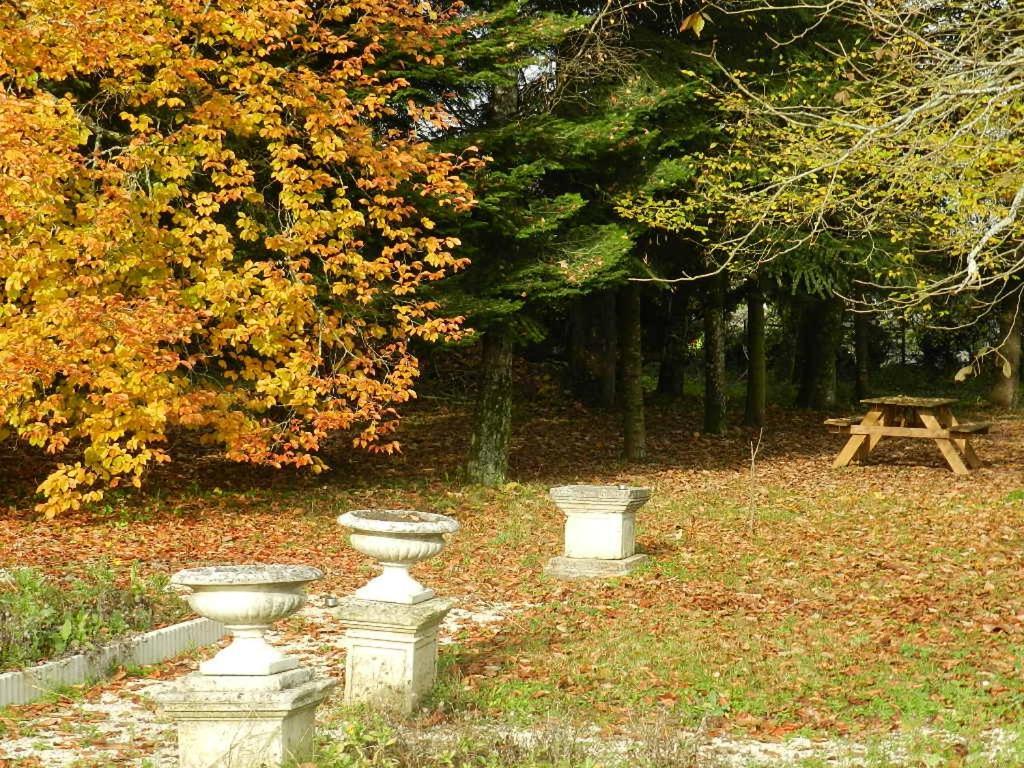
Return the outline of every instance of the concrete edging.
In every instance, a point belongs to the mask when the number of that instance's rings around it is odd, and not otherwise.
[[[186,651],[215,642],[227,634],[223,624],[204,618],[198,618],[155,630],[126,640],[118,641],[92,651],[53,661],[47,662],[22,670],[16,670],[0,674],[0,707],[30,703],[44,697],[49,691],[63,686],[76,685],[106,677],[116,667],[122,665],[152,665],[176,656]]]

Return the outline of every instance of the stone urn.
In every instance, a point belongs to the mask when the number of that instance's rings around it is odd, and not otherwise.
[[[294,613],[305,604],[305,585],[324,577],[320,570],[306,566],[278,565],[224,565],[181,570],[172,577],[171,584],[183,589],[185,599],[196,613],[224,624],[233,636],[233,642],[211,659],[200,663],[200,672],[204,675],[264,676],[298,668],[298,660],[285,655],[268,643],[263,636],[273,623]]]
[[[458,521],[445,515],[409,510],[368,509],[349,511],[337,518],[340,524],[351,529],[350,542],[354,549],[377,560],[383,566],[383,573],[355,592],[358,599],[412,605],[434,598],[434,591],[424,587],[409,574],[409,568],[416,563],[437,555],[445,546],[444,533],[453,533],[459,529]]]
[[[651,497],[651,489],[625,486],[581,485],[568,485],[551,488],[550,497],[566,517],[564,537],[564,556],[553,558],[548,567],[548,572],[560,577],[569,578],[620,575],[630,571],[647,558],[636,553],[636,513]]]

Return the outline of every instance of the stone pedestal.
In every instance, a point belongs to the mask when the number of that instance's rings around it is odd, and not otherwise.
[[[619,576],[630,572],[647,559],[646,555],[636,554],[636,511],[650,499],[651,489],[620,486],[575,485],[551,488],[550,497],[566,515],[564,538],[564,556],[552,558],[544,572],[556,577],[569,579]]]
[[[345,627],[344,643],[347,649],[345,700],[347,704],[363,703],[408,714],[416,709],[435,684],[437,663],[437,637],[439,623],[452,607],[451,601],[435,598],[412,605],[366,600],[352,597],[342,601],[336,610],[336,615]]]
[[[185,597],[197,613],[223,623],[233,635],[233,642],[199,667],[201,672],[151,689],[149,693],[178,727],[179,768],[270,768],[309,761],[314,753],[314,711],[336,684],[332,679],[314,679],[311,670],[298,668],[298,662],[267,643],[264,635],[273,623],[296,612],[306,602],[305,585],[322,578],[323,572],[307,566],[268,564],[211,566],[181,570],[172,577],[172,583],[187,590]]]
[[[609,578],[626,575],[632,572],[650,558],[644,554],[636,554],[631,557],[613,560],[590,558],[556,557],[550,559],[545,569],[545,573],[554,577],[564,579]]]
[[[337,683],[332,679],[314,679],[311,670],[295,669],[271,675],[243,675],[221,676],[194,674],[175,682],[157,686],[150,695],[178,726],[179,768],[244,768],[282,766],[309,761],[313,756],[315,710]]]

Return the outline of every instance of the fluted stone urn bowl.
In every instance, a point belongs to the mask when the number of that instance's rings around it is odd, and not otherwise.
[[[550,488],[549,494],[556,506],[566,515],[565,532],[565,556],[571,558],[610,560],[621,560],[635,555],[635,513],[650,499],[652,492],[650,488],[621,485],[567,485]]]
[[[264,635],[273,623],[294,613],[305,604],[305,585],[324,577],[320,570],[306,566],[284,565],[224,565],[188,569],[177,572],[170,581],[173,585],[183,588],[185,598],[196,613],[224,624],[233,636],[233,641],[213,658],[200,664],[200,672],[205,675],[241,675],[250,676],[271,675],[298,667],[298,661],[284,654],[266,642]]]
[[[424,587],[409,574],[409,568],[416,563],[437,555],[445,546],[444,533],[453,533],[459,529],[459,523],[453,518],[439,514],[408,510],[365,509],[346,512],[337,518],[340,524],[351,529],[350,542],[354,549],[379,561],[383,568],[383,573],[355,592],[355,596],[360,599],[412,605],[431,599],[435,594],[433,590]]]

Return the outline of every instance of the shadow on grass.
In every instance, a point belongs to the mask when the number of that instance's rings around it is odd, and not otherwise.
[[[92,511],[110,514],[120,507],[158,502],[161,498],[251,492],[302,496],[322,487],[415,489],[458,486],[471,431],[471,409],[466,405],[454,410],[434,403],[415,403],[407,409],[399,437],[403,451],[394,457],[356,451],[343,439],[334,439],[322,453],[330,468],[318,476],[303,470],[271,468],[231,462],[202,446],[190,435],[177,436],[168,446],[174,461],[152,469],[141,490],[129,489],[108,494]],[[519,403],[510,456],[509,480],[550,485],[578,482],[610,483],[627,481],[632,477],[682,470],[747,472],[759,430],[734,425],[722,436],[702,435],[700,401],[690,397],[676,402],[656,401],[647,408],[648,459],[631,465],[621,458],[620,415],[608,411],[587,409],[577,403]],[[827,414],[770,408],[757,457],[758,465],[798,461],[816,463],[824,473],[845,439],[826,432],[820,423]],[[0,501],[12,513],[27,514],[38,499],[34,490],[60,460],[19,443],[0,444]],[[988,469],[1024,465],[1020,436],[1022,425],[1019,414],[992,411],[986,415],[997,422],[992,439],[979,442],[979,452]],[[932,442],[888,440],[873,453],[869,465],[944,469],[946,465]]]

